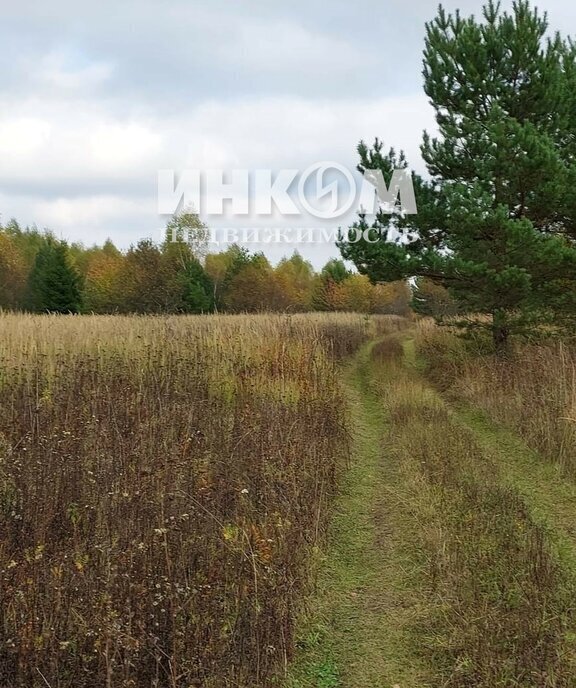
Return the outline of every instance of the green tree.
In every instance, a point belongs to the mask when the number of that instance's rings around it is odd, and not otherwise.
[[[216,310],[226,310],[232,297],[233,281],[243,268],[247,267],[251,261],[251,257],[247,249],[236,244],[232,244],[223,252],[207,255],[205,265],[206,271],[213,285],[213,302]]]
[[[149,313],[201,313],[213,311],[213,284],[194,252],[194,248],[185,235],[173,234],[174,228],[171,223],[177,220],[171,220],[167,226],[165,239],[160,246],[149,239],[142,240],[130,248],[120,263],[120,270],[113,275],[111,286],[114,291],[118,284],[122,292],[117,297],[119,310],[126,312]]]
[[[334,259],[330,259],[324,266],[321,271],[321,275],[324,279],[328,280],[328,279],[336,283],[340,283],[346,280],[352,274],[351,271],[346,268],[345,264],[342,260]]]
[[[167,223],[165,244],[174,243],[186,244],[197,260],[202,261],[206,256],[209,240],[209,229],[201,220],[197,213],[190,210],[186,210],[173,216]]]
[[[353,229],[369,230],[371,241],[340,242],[341,254],[374,280],[392,281],[410,276],[427,277],[446,288],[464,310],[491,315],[490,323],[495,349],[505,352],[510,334],[529,332],[545,322],[563,323],[575,303],[576,250],[573,240],[576,225],[575,104],[575,49],[557,35],[547,41],[547,19],[525,1],[515,2],[511,13],[502,12],[494,1],[484,7],[482,20],[447,14],[441,6],[436,18],[427,25],[424,59],[424,86],[434,108],[440,136],[434,139],[425,132],[421,150],[431,176],[430,182],[413,175],[419,214],[405,216],[399,207],[391,214],[379,212],[371,225],[362,215]],[[360,169],[380,169],[388,184],[394,168],[408,166],[403,154],[385,153],[378,139],[371,150],[363,142],[359,145]],[[482,327],[481,318],[468,324]]]
[[[213,284],[203,267],[198,260],[192,257],[181,274],[181,278],[182,298],[185,312],[192,313],[205,313],[212,312],[214,308],[213,289]]]
[[[82,304],[81,281],[80,276],[70,262],[66,242],[58,241],[50,236],[46,236],[42,245],[38,251],[28,281],[28,307],[35,312],[73,313],[79,312]]]
[[[169,297],[165,307],[171,312],[198,313],[211,312],[213,308],[213,284],[196,255],[193,246],[187,241],[172,241],[170,235],[170,226],[167,230],[167,237],[162,247],[162,266],[161,273],[166,282],[166,290]]]
[[[117,279],[117,283],[122,286],[122,296],[118,307],[122,312],[149,313],[162,313],[170,310],[170,296],[160,248],[150,239],[141,239],[135,246],[131,246],[127,252]]]

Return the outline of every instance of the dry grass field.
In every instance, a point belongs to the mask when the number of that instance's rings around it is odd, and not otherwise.
[[[428,366],[429,377],[441,390],[446,391],[453,400],[471,403],[483,411],[492,420],[516,431],[530,447],[558,466],[564,474],[576,479],[576,346],[566,338],[516,346],[510,356],[503,359],[488,352],[484,342],[459,338],[448,328],[437,328],[431,321],[425,320],[420,323],[417,335],[418,347]]]
[[[465,341],[449,330],[421,320],[408,329],[363,345],[348,374],[347,391],[353,419],[352,464],[341,485],[315,604],[302,633],[302,654],[291,670],[291,688],[440,688],[492,688],[499,686],[530,688],[573,688],[576,684],[576,620],[573,602],[576,591],[576,485],[572,468],[576,450],[569,419],[574,397],[574,356],[568,343],[520,345],[506,361],[489,353],[483,341]]]
[[[349,454],[349,432],[344,401],[338,382],[338,362],[393,319],[370,319],[360,316],[61,317],[1,315],[0,340],[0,685],[4,688],[50,685],[54,688],[173,686],[268,686],[292,655],[295,617],[307,582],[309,554],[325,528],[328,504]]]
[[[384,686],[491,688],[496,685],[556,688],[575,686],[576,658],[573,598],[576,590],[575,355],[569,341],[519,346],[506,360],[486,352],[481,341],[467,341],[424,320],[415,323],[392,316],[300,315],[141,317],[0,315],[0,687],[5,688],[271,688],[380,688]]]

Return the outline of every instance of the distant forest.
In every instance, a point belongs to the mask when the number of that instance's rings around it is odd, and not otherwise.
[[[262,252],[253,253],[235,244],[220,253],[205,253],[202,231],[204,227],[195,215],[186,218],[195,233],[192,241],[188,241],[179,225],[180,236],[174,241],[168,224],[166,240],[159,244],[145,238],[123,252],[109,239],[101,246],[86,247],[81,244],[62,241],[49,232],[32,227],[21,227],[15,219],[0,226],[0,309],[41,313],[173,313],[345,311],[404,315],[409,312],[413,295],[409,283],[405,280],[383,284],[371,284],[368,277],[351,272],[342,260],[332,259],[318,272],[296,251],[273,267]],[[441,300],[443,296],[432,293],[432,297]]]

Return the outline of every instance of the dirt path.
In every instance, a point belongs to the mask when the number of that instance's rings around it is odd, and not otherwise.
[[[301,638],[301,652],[289,675],[289,688],[417,688],[510,685],[541,687],[576,686],[576,652],[572,603],[576,588],[576,490],[510,432],[495,427],[473,409],[453,408],[432,389],[419,370],[412,341],[391,338],[364,346],[347,370],[344,382],[350,405],[353,445],[352,463],[335,508],[328,545],[320,566],[319,587]]]
[[[429,684],[406,636],[406,629],[418,615],[419,596],[413,592],[418,564],[414,559],[409,545],[411,537],[406,528],[406,506],[402,501],[397,466],[385,452],[384,437],[387,427],[385,407],[371,388],[373,369],[371,359],[372,343],[362,349],[346,373],[345,386],[349,398],[353,439],[352,462],[335,509],[328,550],[322,563],[318,592],[303,642],[304,648],[290,678],[289,686],[324,688],[382,688],[411,687],[426,688]]]

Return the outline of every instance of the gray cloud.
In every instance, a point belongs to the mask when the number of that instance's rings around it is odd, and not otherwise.
[[[367,0],[362,4],[341,0],[297,0],[291,3],[172,0],[162,3],[145,0],[103,1],[81,6],[70,0],[23,0],[17,3],[0,0],[0,209],[3,219],[15,214],[25,222],[37,222],[75,240],[100,241],[109,235],[121,246],[156,231],[160,219],[155,213],[156,172],[160,168],[304,167],[317,160],[335,160],[353,168],[358,138],[382,137],[387,144],[405,148],[413,165],[422,170],[418,152],[422,129],[433,127],[432,115],[421,88],[421,60],[425,22],[435,15],[435,4],[425,0]],[[549,11],[552,27],[576,34],[576,7],[561,0],[543,0],[538,6]],[[446,8],[479,13],[482,3],[475,0],[449,0]],[[317,264],[337,251],[327,246],[311,255]],[[278,247],[268,253],[277,258]]]

